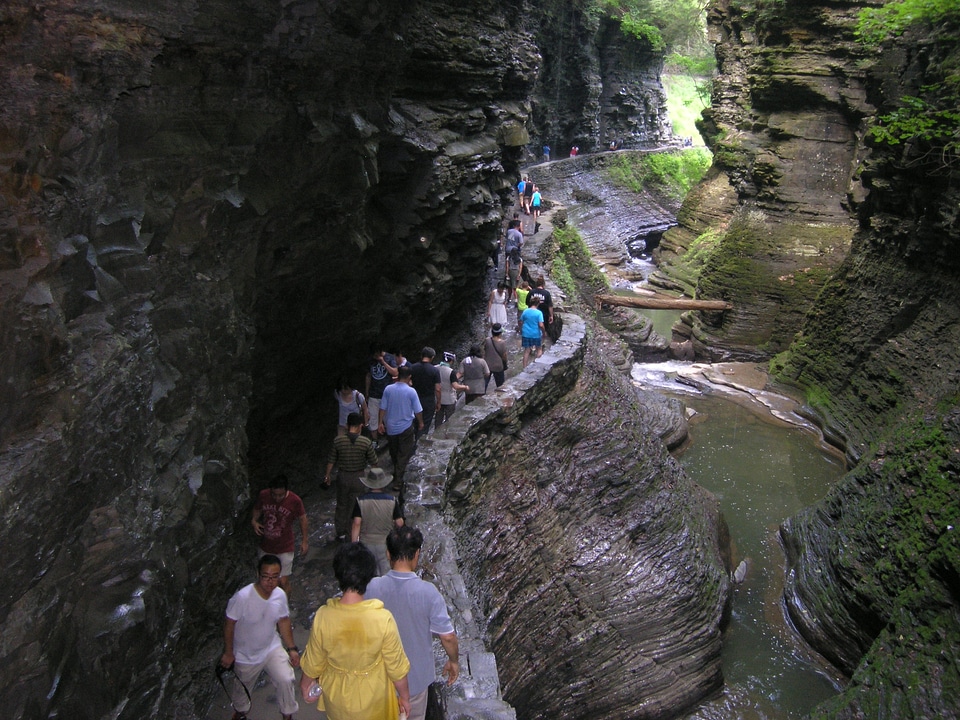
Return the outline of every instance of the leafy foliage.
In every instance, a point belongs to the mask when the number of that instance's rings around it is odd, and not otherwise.
[[[696,124],[704,108],[709,106],[711,80],[700,78],[683,73],[679,74],[664,72],[660,78],[667,96],[667,107],[674,135],[695,139],[695,143],[699,145],[700,134]]]
[[[897,0],[876,8],[865,8],[859,12],[856,35],[861,42],[867,45],[878,45],[885,40],[900,36],[908,27],[920,23],[935,24],[949,17],[960,19],[960,4],[955,0]]]
[[[657,52],[698,49],[705,47],[705,11],[708,0],[595,0],[600,11],[607,16],[616,19],[624,33],[641,41]]]
[[[716,68],[716,61],[714,55],[710,53],[698,56],[673,52],[668,55],[665,62],[665,69],[677,73],[682,73],[687,75],[708,78],[712,76]]]
[[[910,96],[900,97],[901,106],[891,113],[881,116],[871,130],[872,136],[876,142],[890,146],[904,145],[905,164],[910,165],[932,164],[944,169],[952,168],[960,162],[960,110],[958,106],[956,93],[943,93],[944,86],[925,86],[922,90],[932,99]]]
[[[896,109],[875,119],[870,133],[874,141],[889,148],[898,147],[901,151],[900,162],[903,167],[926,167],[938,172],[955,172],[960,162],[960,76],[955,63],[934,63],[929,67],[928,83],[920,88],[917,95],[902,95]],[[893,0],[880,7],[866,8],[859,12],[856,36],[862,44],[872,48],[899,37],[912,28],[922,32],[960,22],[960,2],[956,0]]]
[[[682,199],[696,183],[700,181],[711,163],[711,154],[703,149],[697,148],[683,151],[643,154],[626,154],[618,156],[609,169],[612,181],[640,193],[646,186],[652,186],[656,190],[676,199]]]

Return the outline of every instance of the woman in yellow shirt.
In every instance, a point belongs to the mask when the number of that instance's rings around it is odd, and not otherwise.
[[[333,558],[334,572],[342,593],[341,598],[331,598],[316,613],[307,645],[301,661],[301,689],[307,702],[313,702],[308,694],[313,683],[317,681],[322,689],[318,709],[325,711],[329,720],[397,720],[400,709],[409,714],[409,692],[407,678],[410,665],[403,648],[394,618],[380,600],[364,600],[367,583],[378,573],[376,559],[366,546],[358,542],[341,545]]]

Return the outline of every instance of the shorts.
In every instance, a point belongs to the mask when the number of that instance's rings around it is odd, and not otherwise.
[[[379,424],[379,411],[381,400],[381,398],[375,398],[371,397],[367,399],[367,403],[369,412],[369,420],[367,426],[371,433],[377,433]]]
[[[262,550],[258,550],[258,560],[266,554],[275,554],[281,561],[281,577],[286,577],[291,575],[294,556],[294,552],[282,553],[268,553]]]
[[[533,347],[541,347],[542,343],[542,338],[534,338],[522,337],[522,348]]]

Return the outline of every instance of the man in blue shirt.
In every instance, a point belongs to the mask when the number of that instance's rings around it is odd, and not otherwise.
[[[402,506],[404,495],[404,473],[416,447],[416,432],[423,430],[422,406],[416,391],[412,386],[412,373],[409,365],[398,369],[397,381],[385,388],[379,407],[379,432],[386,435],[390,456],[393,463],[393,490],[398,493],[398,500]]]
[[[541,299],[531,291],[528,295],[526,300],[528,307],[520,316],[521,330],[521,342],[523,350],[523,367],[526,368],[532,361],[541,356],[542,352],[542,336],[545,330],[543,313],[538,308]]]
[[[423,720],[426,712],[428,690],[436,675],[432,639],[436,634],[448,658],[442,671],[450,686],[459,676],[459,656],[458,639],[442,596],[433,584],[419,578],[416,574],[423,538],[419,530],[405,526],[392,528],[386,539],[386,547],[392,569],[385,575],[374,579],[368,584],[365,599],[380,599],[395,618],[405,652],[410,662],[409,682],[411,709],[407,720]]]

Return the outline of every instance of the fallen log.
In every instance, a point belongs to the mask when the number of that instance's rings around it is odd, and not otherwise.
[[[726,301],[718,300],[700,300],[685,298],[673,298],[661,296],[652,296],[648,297],[640,296],[596,295],[597,308],[604,304],[619,306],[652,309],[706,310],[729,310],[733,308],[732,304]]]

